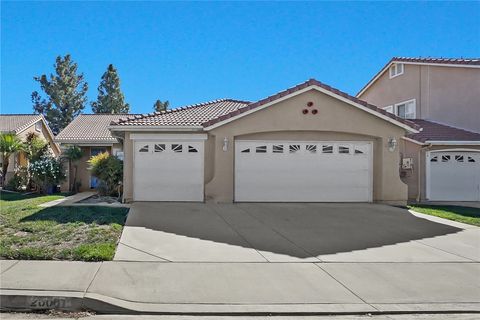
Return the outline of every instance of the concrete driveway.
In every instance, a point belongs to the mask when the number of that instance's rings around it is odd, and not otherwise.
[[[480,228],[451,223],[445,224],[417,217],[404,209],[378,204],[297,204],[255,203],[229,204],[173,203],[136,202],[132,206],[114,260],[133,261],[199,262],[471,262],[480,260]]]

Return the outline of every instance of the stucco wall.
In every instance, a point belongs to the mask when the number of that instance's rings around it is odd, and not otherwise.
[[[388,70],[381,75],[359,98],[381,108],[412,99],[416,99],[417,106],[417,118],[421,118],[421,113],[420,109],[421,101],[420,83],[421,75],[420,76],[421,68],[417,65],[404,65],[404,73],[401,75],[390,79]]]
[[[208,132],[208,138],[205,142],[205,201],[232,202],[234,198],[234,144],[236,140],[249,139],[316,141],[326,140],[355,141],[372,141],[374,157],[373,164],[373,191],[374,201],[381,201],[397,203],[404,203],[407,198],[407,185],[400,180],[399,169],[400,156],[398,147],[394,152],[388,151],[387,144],[388,138],[393,137],[399,141],[405,132],[403,129],[355,107],[328,96],[315,90],[311,90],[258,111],[237,120],[216,128]],[[133,143],[127,131],[124,142],[124,200],[128,202],[133,200]],[[320,112],[316,115],[301,113],[308,101],[314,101],[314,107]],[[229,142],[228,151],[222,151],[223,143],[225,136]]]
[[[396,104],[407,100],[416,99],[416,118],[429,120],[473,131],[480,132],[480,68],[454,67],[447,67],[423,65],[414,65],[404,64],[404,73],[390,80],[388,70],[360,96],[361,99],[380,107]]]
[[[424,118],[451,125],[480,133],[480,68],[462,68],[430,67],[424,66],[424,68],[429,68],[429,82],[427,87],[423,90],[428,97],[428,104],[424,105],[422,111]]]
[[[212,130],[210,134],[215,141],[215,154],[207,162],[214,161],[213,178],[205,187],[206,199],[221,202],[232,202],[234,195],[234,148],[232,143],[237,139],[272,138],[294,140],[368,140],[374,142],[374,176],[373,191],[374,201],[403,201],[407,199],[407,186],[399,179],[399,154],[398,149],[394,152],[388,152],[386,145],[389,137],[395,137],[398,141],[404,134],[404,130],[374,116],[338,100],[316,91],[309,91],[281,102]],[[314,107],[320,111],[317,115],[309,114],[305,115],[301,112],[309,100],[314,102]],[[230,142],[230,146],[227,151],[222,151],[223,141],[226,136]]]

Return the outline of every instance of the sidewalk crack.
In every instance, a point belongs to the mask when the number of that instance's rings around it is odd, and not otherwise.
[[[380,310],[375,307],[371,304],[366,301],[362,298],[356,293],[339,280],[337,279],[331,274],[328,271],[321,267],[321,265],[317,263],[314,263],[318,268],[324,272],[343,287],[360,300],[367,305],[368,305],[377,311],[380,312]]]
[[[16,261],[11,265],[3,270],[2,270],[0,274],[3,274],[14,267],[15,266],[21,261],[19,260]]]

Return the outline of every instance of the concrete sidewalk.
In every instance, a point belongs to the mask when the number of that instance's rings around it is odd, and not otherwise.
[[[89,309],[102,313],[201,314],[343,314],[419,312],[480,312],[480,264],[475,262],[413,263],[174,263],[152,262],[108,262],[98,263],[47,261],[0,261],[1,271],[1,305],[3,310],[37,310],[55,308],[69,310]]]

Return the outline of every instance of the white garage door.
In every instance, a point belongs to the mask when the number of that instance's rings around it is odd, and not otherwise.
[[[235,201],[258,202],[372,202],[372,146],[370,142],[291,142],[269,141],[237,141],[235,149]]]
[[[431,152],[427,157],[427,197],[430,200],[443,201],[480,201],[480,153],[476,152]]]
[[[135,157],[134,158],[134,200],[139,201],[204,201],[203,186],[204,186],[203,175],[204,170],[203,163],[204,154],[203,149],[203,142],[197,141],[193,141],[189,142],[185,141],[135,141],[134,146]]]

